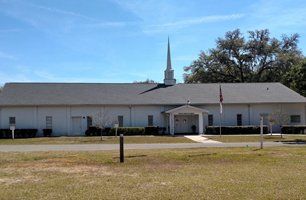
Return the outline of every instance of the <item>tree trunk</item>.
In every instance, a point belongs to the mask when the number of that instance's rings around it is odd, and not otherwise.
[[[102,127],[100,132],[101,136],[101,142],[103,140],[102,133],[103,132],[102,129]]]

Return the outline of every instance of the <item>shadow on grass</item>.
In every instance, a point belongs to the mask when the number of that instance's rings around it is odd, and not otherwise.
[[[188,157],[193,157],[206,156],[215,155],[218,153],[201,153],[203,154],[198,154],[188,155]]]
[[[258,151],[263,150],[261,148],[257,148],[253,150],[251,151]]]
[[[147,157],[147,155],[132,155],[128,156],[125,156],[125,158],[136,158]],[[113,159],[119,159],[119,157],[113,157]]]
[[[287,144],[302,144],[302,145],[306,144],[306,140],[300,139],[296,139],[294,140],[290,140],[276,141],[277,142],[281,142]]]

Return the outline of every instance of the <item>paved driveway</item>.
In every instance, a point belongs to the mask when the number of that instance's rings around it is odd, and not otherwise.
[[[100,151],[115,150],[119,150],[119,144],[67,144],[65,145],[0,145],[0,152],[25,152],[46,151]],[[168,143],[156,144],[158,143],[152,144],[126,144],[124,149],[164,149],[187,148],[194,148],[217,147],[259,147],[259,142],[246,142],[244,143]],[[279,142],[265,142],[264,147],[290,146],[302,146],[306,147],[306,144],[286,144]]]

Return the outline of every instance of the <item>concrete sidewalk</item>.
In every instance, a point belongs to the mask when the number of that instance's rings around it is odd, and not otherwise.
[[[209,139],[201,135],[185,135],[187,136],[183,136],[191,140],[201,143],[223,143],[221,142]]]
[[[102,151],[115,150],[119,150],[119,144],[68,144],[66,145],[0,145],[0,152],[25,152],[46,151]],[[194,148],[217,147],[258,147],[261,145],[257,142],[245,142],[243,143],[166,143],[144,144],[126,144],[125,147],[126,150],[137,149],[173,149]],[[264,147],[268,147],[291,146],[296,146],[294,147],[301,146],[306,147],[306,144],[286,144],[279,142],[264,142]]]

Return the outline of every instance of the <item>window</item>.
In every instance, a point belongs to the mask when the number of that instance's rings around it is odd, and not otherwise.
[[[46,116],[46,129],[52,129],[52,116]]]
[[[9,117],[9,125],[16,125],[16,118],[14,117]]]
[[[291,115],[290,118],[290,122],[293,123],[300,123],[301,122],[300,115]]]
[[[92,126],[92,117],[88,116],[87,117],[87,129]]]
[[[123,127],[123,116],[118,116],[118,119],[119,127]]]
[[[242,126],[242,114],[237,114],[237,126]]]
[[[208,115],[208,126],[213,126],[213,115]]]
[[[148,126],[153,126],[153,115],[148,115]]]

